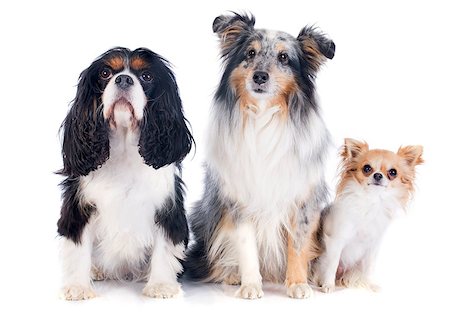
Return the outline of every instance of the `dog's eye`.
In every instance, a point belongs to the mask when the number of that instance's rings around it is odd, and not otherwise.
[[[100,72],[100,77],[103,79],[109,79],[111,77],[112,73],[111,69],[107,67],[103,68]]]
[[[246,57],[247,59],[251,59],[254,58],[255,54],[256,56],[256,51],[254,49],[250,49],[247,53]]]
[[[278,56],[278,60],[284,65],[285,65],[289,62],[289,58],[287,54],[288,53],[280,53]]]
[[[369,165],[367,164],[363,166],[363,172],[366,174],[368,174],[372,172],[372,167]]]
[[[141,75],[142,80],[147,82],[152,80],[152,77],[150,72],[145,71],[145,73],[144,71]]]
[[[388,171],[388,176],[391,180],[395,178],[397,175],[397,170],[393,168]]]

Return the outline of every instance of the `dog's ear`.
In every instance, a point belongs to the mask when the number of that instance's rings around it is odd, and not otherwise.
[[[333,41],[327,38],[324,34],[320,32],[315,28],[310,26],[305,26],[300,32],[297,38],[300,44],[301,49],[305,59],[310,69],[313,76],[317,73],[321,65],[325,62],[325,58],[332,59],[335,53],[335,45]]]
[[[366,142],[362,142],[354,139],[349,138],[345,138],[344,144],[341,150],[341,157],[345,160],[349,160],[358,157],[361,153],[366,152],[369,150],[369,146]]]
[[[143,158],[146,164],[157,169],[166,165],[179,162],[189,153],[193,142],[193,138],[186,124],[186,119],[184,118],[181,100],[179,96],[178,89],[174,75],[168,66],[167,61],[153,53],[152,65],[155,84],[151,97],[144,110],[144,115],[140,125],[139,153]]]
[[[223,15],[216,17],[213,23],[213,32],[217,34],[219,38],[223,56],[228,55],[235,44],[238,43],[238,39],[242,36],[254,29],[255,20],[254,16],[250,15],[241,14],[233,13],[233,15]]]
[[[414,166],[422,164],[424,161],[422,157],[423,151],[423,147],[419,145],[414,145],[416,146],[410,146],[400,147],[397,153],[399,156],[406,160],[407,164],[410,166],[414,167]]]
[[[98,75],[93,73],[97,71],[92,66],[82,72],[79,79],[76,96],[70,110],[61,126],[63,133],[62,153],[64,168],[57,173],[72,177],[83,176],[94,170],[108,159],[109,155],[109,146],[108,127],[104,119],[100,99],[100,95],[96,88]]]

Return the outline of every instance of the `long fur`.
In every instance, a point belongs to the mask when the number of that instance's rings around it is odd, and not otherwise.
[[[62,254],[64,270],[64,295],[66,299],[83,299],[92,297],[91,280],[98,276],[123,279],[148,279],[144,294],[155,297],[171,297],[180,291],[176,280],[177,276],[182,270],[181,262],[188,239],[188,228],[184,207],[184,194],[180,162],[190,150],[193,140],[186,124],[175,78],[166,60],[148,49],[140,48],[133,51],[118,47],[110,50],[103,54],[81,73],[75,100],[62,126],[63,134],[62,151],[64,166],[59,173],[67,177],[61,183],[63,199],[57,233],[62,236]]]
[[[327,189],[323,175],[323,168],[329,141],[329,135],[321,117],[316,97],[314,81],[318,68],[311,62],[313,53],[317,55],[316,60],[324,60],[322,48],[327,48],[326,54],[330,59],[334,53],[334,45],[325,45],[332,42],[311,28],[302,29],[299,40],[285,33],[254,29],[255,20],[253,16],[235,14],[215,18],[213,29],[219,36],[224,62],[224,71],[215,96],[209,127],[204,196],[195,205],[189,218],[195,242],[189,250],[186,265],[186,276],[192,279],[219,282],[240,279],[237,238],[241,227],[248,223],[254,231],[262,279],[284,282],[286,270],[286,239],[288,235],[294,238],[296,250],[300,250],[310,236],[310,229],[314,225],[327,198]],[[236,84],[235,75],[253,68],[264,70],[279,69],[278,74],[269,72],[271,78],[278,79],[273,86],[282,86],[283,81],[289,83],[284,90],[278,90],[275,96],[254,96],[244,85]],[[272,48],[277,42],[289,52],[289,63],[280,66],[272,52],[262,53],[265,48]],[[252,65],[246,56],[251,45],[255,43],[263,48]],[[314,52],[306,54],[306,48],[314,47]],[[270,103],[275,98],[277,103]]]

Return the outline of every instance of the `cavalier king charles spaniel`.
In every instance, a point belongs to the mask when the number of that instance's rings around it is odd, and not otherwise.
[[[181,263],[188,240],[188,228],[183,201],[184,193],[180,163],[190,150],[193,140],[184,117],[175,77],[166,60],[148,49],[142,48],[131,51],[125,48],[113,48],[102,55],[81,73],[75,99],[61,127],[63,133],[62,154],[64,167],[58,172],[66,177],[61,184],[63,190],[61,214],[58,224],[58,232],[62,239],[63,283],[63,297],[68,300],[88,299],[95,296],[91,281],[106,279],[147,280],[143,294],[152,297],[169,298],[182,291],[176,277],[183,271]]]

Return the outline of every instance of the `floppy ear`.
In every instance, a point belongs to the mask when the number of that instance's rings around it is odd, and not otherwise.
[[[175,162],[180,162],[190,151],[193,140],[192,136],[186,125],[186,120],[183,115],[181,100],[179,96],[178,89],[174,75],[163,58],[158,57],[159,62],[155,61],[153,65],[158,63],[157,70],[154,74],[156,83],[152,95],[153,99],[148,102],[144,110],[144,115],[140,125],[140,129],[139,152],[147,165],[152,166],[156,169]]]
[[[297,38],[299,42],[306,61],[310,69],[310,73],[313,77],[317,73],[321,65],[325,62],[325,58],[332,59],[335,53],[335,45],[333,41],[325,37],[326,36],[315,28],[310,26],[305,26],[300,32]]]
[[[108,127],[105,123],[101,106],[100,97],[95,83],[97,75],[91,75],[89,68],[81,73],[77,89],[77,93],[72,106],[61,127],[63,131],[63,137],[62,152],[64,168],[57,173],[73,177],[83,176],[94,170],[108,159],[109,155],[109,148]]]
[[[356,157],[360,155],[361,153],[366,152],[369,150],[369,146],[366,142],[362,142],[354,139],[348,138],[346,138],[343,146],[341,152],[341,157],[345,160],[349,160]]]
[[[423,147],[419,145],[414,145],[416,146],[410,146],[400,147],[397,153],[400,157],[404,158],[409,166],[414,166],[422,164],[424,161],[422,157],[423,151]]]
[[[248,16],[244,14],[242,15],[233,12],[233,15],[229,16],[222,15],[215,18],[213,25],[213,32],[217,34],[220,40],[221,47],[222,51],[222,55],[225,56],[229,54],[233,47],[238,41],[239,37],[247,32],[254,30],[255,19],[253,15]]]

